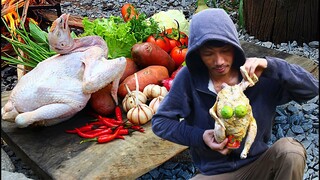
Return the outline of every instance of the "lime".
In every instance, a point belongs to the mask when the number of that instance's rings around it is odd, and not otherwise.
[[[222,118],[227,119],[231,118],[233,114],[233,110],[230,106],[226,105],[221,109],[221,114]]]
[[[239,105],[235,107],[235,116],[239,118],[240,118],[244,117],[247,113],[247,107],[244,105]]]

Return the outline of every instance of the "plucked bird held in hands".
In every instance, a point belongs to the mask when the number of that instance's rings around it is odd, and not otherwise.
[[[251,146],[254,141],[257,131],[257,126],[255,118],[253,116],[252,109],[249,103],[249,100],[243,92],[248,86],[252,86],[259,80],[255,75],[252,80],[243,66],[239,68],[241,73],[242,73],[243,79],[240,83],[233,86],[230,86],[224,83],[222,90],[218,93],[216,101],[212,108],[210,108],[209,113],[215,119],[214,137],[217,142],[221,143],[227,136],[229,140],[227,146],[230,149],[235,149],[239,148],[241,142],[248,132],[244,147],[240,156],[242,159],[246,158],[248,153]]]

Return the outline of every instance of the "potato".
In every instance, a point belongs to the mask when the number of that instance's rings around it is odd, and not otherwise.
[[[125,70],[120,80],[120,83],[127,77],[130,75],[131,75],[138,71],[139,69],[135,62],[130,58],[126,58],[126,62],[127,61]]]
[[[137,74],[139,86],[139,89],[142,93],[144,88],[145,87],[149,84],[156,84],[160,85],[161,81],[169,77],[169,74],[167,68],[163,66],[153,65],[154,66],[149,66],[136,72]],[[127,93],[127,91],[124,84],[128,84],[127,85],[131,91],[136,89],[136,83],[134,74],[133,74],[129,76],[121,83],[120,83],[118,91],[118,95],[120,98],[124,98]]]
[[[170,75],[175,69],[175,63],[174,61],[169,54],[157,45],[153,43],[148,42],[144,42],[142,43],[138,43],[133,46],[131,50],[132,59],[133,59],[140,68],[144,68],[151,65],[158,65],[163,66],[167,68]]]
[[[116,105],[111,95],[111,92],[112,84],[109,84],[109,85],[92,94],[90,99],[89,102],[90,105],[95,112],[99,114],[104,116],[109,115],[114,113]]]

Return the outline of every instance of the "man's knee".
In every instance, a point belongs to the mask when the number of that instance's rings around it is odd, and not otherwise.
[[[305,167],[306,159],[306,151],[304,147],[301,143],[294,139],[290,137],[280,138],[275,144],[274,143],[277,159],[283,162],[285,162],[286,165],[284,166],[296,166],[303,169],[304,165]]]
[[[299,154],[304,157],[306,157],[306,151],[303,145],[299,142],[291,137],[286,137],[278,140],[274,145],[275,150],[279,153],[277,154],[280,155],[283,153],[294,153]]]

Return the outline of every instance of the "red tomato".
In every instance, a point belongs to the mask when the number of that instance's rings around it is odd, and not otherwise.
[[[174,47],[179,46],[180,46],[180,45],[179,41],[178,41],[174,39],[169,39],[170,45],[170,50],[168,51],[171,51]]]
[[[133,5],[129,3],[125,4],[124,4],[121,9],[121,13],[124,20],[126,22],[130,21],[133,17],[138,18],[138,14],[135,9]]]
[[[164,51],[169,52],[170,50],[170,43],[168,38],[164,36],[160,35],[151,35],[147,38],[146,42],[150,42],[156,44],[164,50]]]
[[[186,55],[188,48],[180,47],[177,46],[175,47],[171,50],[170,55],[175,62],[175,67],[178,68],[185,60]]]
[[[169,28],[171,29],[166,29],[164,33],[165,35],[166,33],[166,36],[170,39],[176,40],[178,44],[179,47],[179,45],[182,46],[180,45],[188,46],[188,36],[183,32],[182,32],[175,28]],[[180,33],[180,38],[179,36]],[[180,41],[180,43],[178,42]],[[178,40],[179,38],[179,41]]]
[[[236,149],[240,147],[240,141],[236,140],[233,135],[229,135],[228,137],[228,141],[227,146],[229,149]]]

